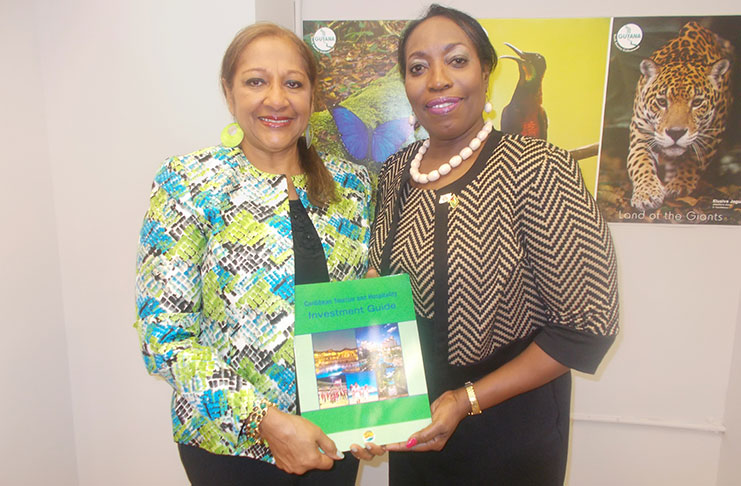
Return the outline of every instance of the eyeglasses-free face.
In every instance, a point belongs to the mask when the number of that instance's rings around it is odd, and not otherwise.
[[[226,89],[229,109],[245,134],[241,146],[248,159],[256,158],[267,160],[275,156],[295,151],[298,138],[304,133],[311,115],[312,89],[304,61],[297,49],[289,40],[278,37],[261,37],[248,44],[241,54],[231,87]]]
[[[484,125],[482,114],[488,85],[489,73],[485,72],[479,59],[475,47],[460,27],[450,19],[438,16],[429,18],[417,26],[408,38],[405,55],[407,63],[405,82],[406,93],[416,117],[433,139],[452,141],[459,139],[469,141]]]

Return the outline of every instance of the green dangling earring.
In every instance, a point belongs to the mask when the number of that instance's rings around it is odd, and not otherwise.
[[[222,144],[226,147],[232,148],[238,146],[243,141],[244,133],[240,126],[236,123],[231,123],[224,128],[221,133],[220,137]]]
[[[305,131],[304,135],[306,148],[309,149],[311,146],[313,142],[313,129],[311,123],[309,123]]]

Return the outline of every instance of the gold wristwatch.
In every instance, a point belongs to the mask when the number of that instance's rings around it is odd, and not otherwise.
[[[467,415],[476,415],[482,412],[480,408],[478,400],[476,396],[475,390],[472,382],[468,381],[465,384],[466,391],[467,393],[471,408],[471,410]]]

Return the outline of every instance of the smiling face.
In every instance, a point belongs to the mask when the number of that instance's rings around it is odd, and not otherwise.
[[[305,131],[311,112],[312,88],[305,63],[298,50],[288,39],[274,36],[258,37],[248,44],[241,53],[232,80],[223,83],[229,110],[245,133],[241,147],[250,161],[268,160],[276,156],[296,153],[297,140]]]
[[[489,74],[483,69],[474,45],[458,25],[447,17],[437,16],[428,19],[419,24],[409,36],[405,49],[406,66],[405,83],[406,94],[417,118],[430,135],[431,140],[463,141],[467,144],[483,126],[482,112],[485,103]]]

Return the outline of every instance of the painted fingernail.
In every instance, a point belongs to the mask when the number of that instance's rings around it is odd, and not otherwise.
[[[415,446],[417,443],[417,442],[416,438],[410,438],[406,444],[407,449],[408,448],[411,448]]]
[[[340,458],[340,459],[344,459],[344,453],[340,451],[339,450],[336,454],[336,456]]]
[[[353,453],[357,453],[358,451],[359,450],[355,447],[351,447],[351,452]]]
[[[369,444],[365,446],[365,449],[369,451],[371,450],[371,448],[370,444]]]

